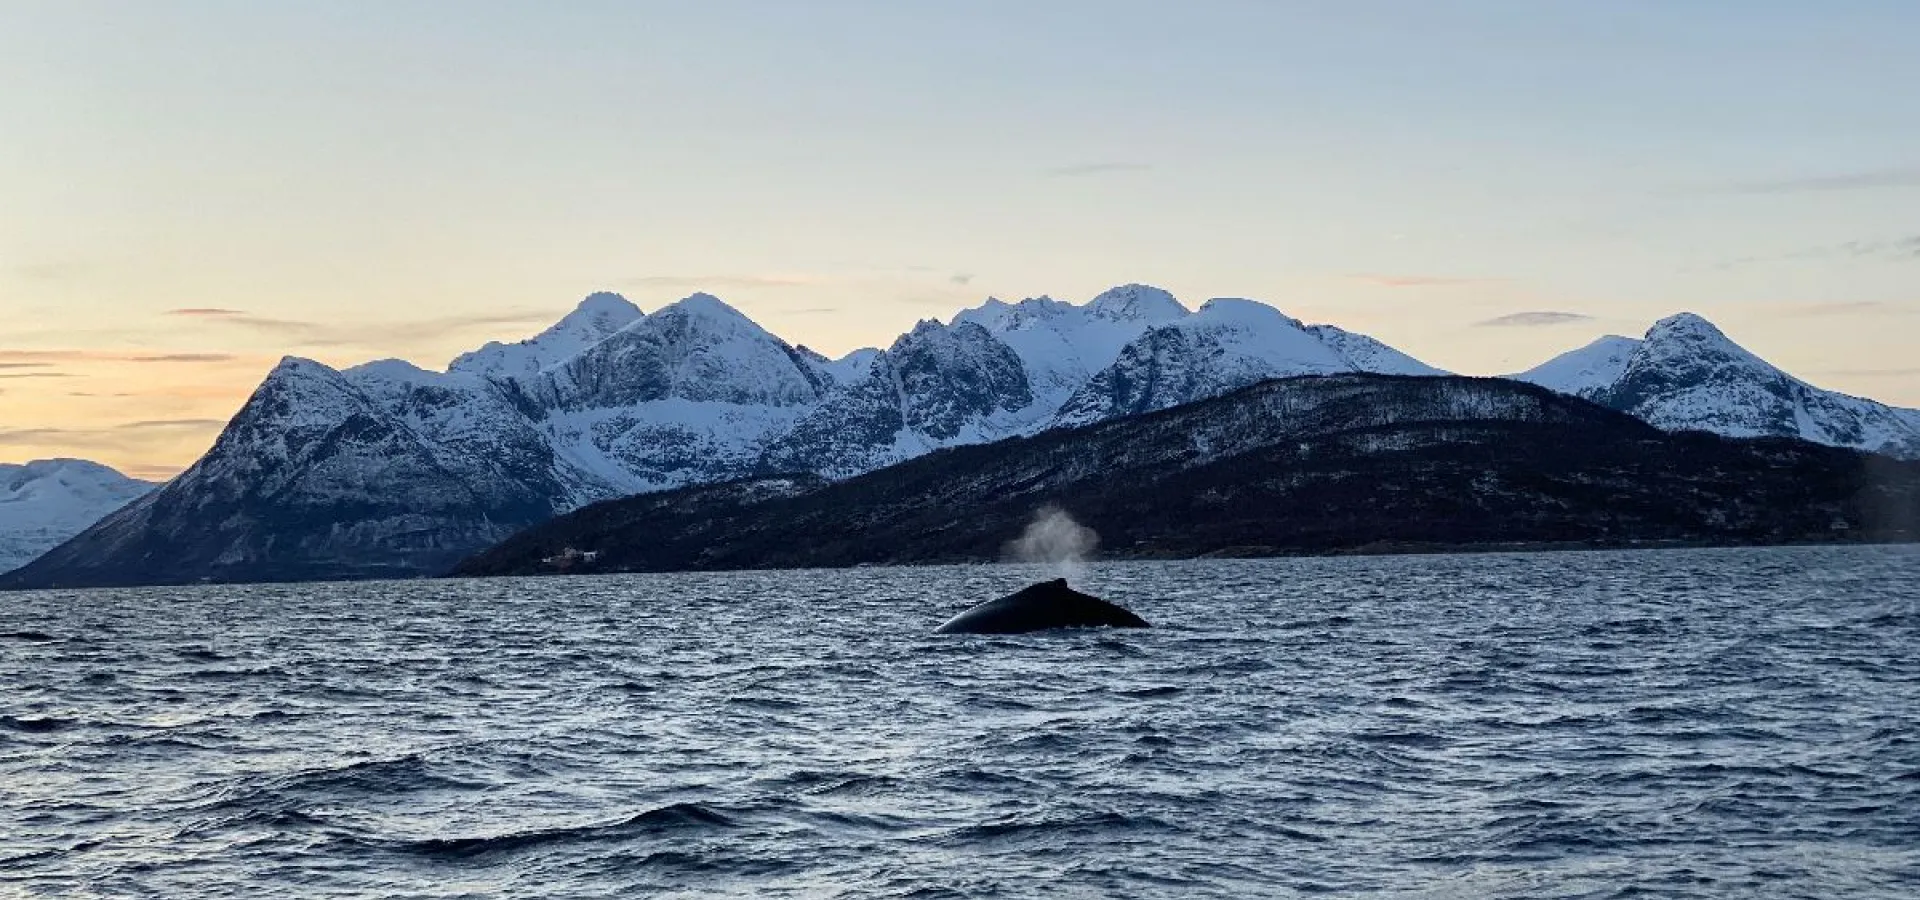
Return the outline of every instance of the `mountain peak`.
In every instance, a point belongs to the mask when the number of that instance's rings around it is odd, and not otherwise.
[[[1097,317],[1114,320],[1160,322],[1183,317],[1188,312],[1169,291],[1149,285],[1130,283],[1107,289],[1087,303],[1087,310]]]
[[[1658,338],[1707,338],[1727,340],[1725,333],[1704,317],[1690,312],[1681,312],[1659,320],[1652,325],[1646,334],[1647,339],[1652,340]]]
[[[1714,324],[1697,314],[1682,312],[1659,320],[1648,329],[1640,350],[1650,361],[1680,358],[1717,358],[1738,363],[1770,373],[1782,374],[1778,369],[1732,340]]]
[[[1304,329],[1303,323],[1283,313],[1275,307],[1259,301],[1242,298],[1214,298],[1206,301],[1194,315],[1198,320],[1233,325],[1248,325],[1257,326],[1280,322],[1286,323],[1296,329]]]
[[[286,354],[274,367],[264,380],[268,382],[317,377],[325,378],[338,376],[339,372],[331,367],[311,359]]]
[[[674,315],[695,319],[726,321],[748,324],[759,330],[759,325],[739,310],[711,293],[695,292],[656,311],[653,316]]]
[[[645,318],[639,308],[617,293],[602,291],[586,295],[573,310],[538,335],[512,344],[491,341],[480,348],[457,357],[448,367],[449,372],[463,371],[495,376],[524,377],[561,362],[603,339]]]
[[[596,291],[583,298],[575,307],[575,313],[600,314],[626,314],[637,318],[641,313],[637,306],[619,293],[608,291]]]

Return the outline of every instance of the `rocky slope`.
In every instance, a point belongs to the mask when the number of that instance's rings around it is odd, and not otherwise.
[[[1521,544],[1750,543],[1920,539],[1920,464],[1795,441],[1738,441],[1700,433],[1671,434],[1589,402],[1509,380],[1334,375],[1270,381],[1215,399],[1094,426],[942,451],[845,481],[738,483],[598,503],[531,529],[461,564],[462,575],[536,574],[555,570],[547,560],[572,550],[596,554],[574,572],[824,566],[992,560],[1038,509],[1056,504],[1099,533],[1109,556],[1183,556]]]

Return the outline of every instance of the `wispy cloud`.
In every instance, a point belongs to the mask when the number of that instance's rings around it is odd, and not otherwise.
[[[624,281],[625,285],[644,288],[652,287],[699,290],[703,289],[754,288],[790,288],[814,286],[830,283],[833,279],[828,276],[804,274],[713,274],[709,275],[655,275],[634,277]]]
[[[1401,288],[1451,287],[1488,284],[1496,279],[1465,277],[1425,275],[1357,274],[1348,277],[1354,280],[1380,287]]]
[[[94,267],[88,263],[67,261],[69,262],[44,262],[20,264],[9,267],[8,271],[19,278],[31,281],[48,282],[67,281],[81,277],[92,271]]]
[[[1043,170],[1046,177],[1066,178],[1141,172],[1151,170],[1153,166],[1147,163],[1122,161],[1094,161],[1053,167]]]
[[[1818,246],[1774,254],[1736,258],[1721,263],[1715,268],[1728,269],[1765,263],[1846,259],[1897,262],[1920,261],[1920,234],[1888,239],[1865,239]]]
[[[1897,167],[1884,169],[1738,182],[1725,186],[1724,192],[1739,194],[1772,194],[1897,189],[1920,187],[1920,167]]]
[[[11,363],[125,362],[130,363],[196,363],[233,361],[242,358],[234,354],[222,353],[164,353],[87,349],[50,349],[46,350],[0,350],[0,365]]]
[[[53,364],[49,362],[0,362],[0,370],[24,369],[35,368],[50,368]]]
[[[1534,327],[1560,325],[1591,320],[1595,317],[1586,314],[1563,311],[1524,311],[1500,316],[1475,323],[1479,327]]]
[[[292,347],[324,347],[386,345],[442,337],[448,333],[503,326],[521,326],[550,322],[554,317],[552,310],[508,310],[395,321],[373,321],[350,324],[325,323],[258,315],[244,310],[208,307],[165,310],[162,314],[171,317],[194,319],[221,326],[228,326],[271,335]]]
[[[226,421],[209,418],[187,418],[178,419],[144,420],[125,423],[116,427],[127,429],[203,429],[224,427]]]
[[[72,373],[60,372],[47,372],[35,371],[33,372],[0,372],[0,379],[35,379],[66,378],[75,377]]]
[[[1920,367],[1894,367],[1890,368],[1849,368],[1817,370],[1810,374],[1828,376],[1868,378],[1906,378],[1920,376]]]
[[[28,428],[0,427],[0,444],[38,443],[57,440],[67,440],[95,436],[94,432],[78,429],[48,428],[44,427]]]
[[[167,353],[163,354],[142,354],[128,357],[125,361],[141,363],[200,363],[225,362],[237,359],[237,355],[225,353]]]
[[[971,284],[975,277],[973,273],[954,273],[948,277],[949,283],[959,286],[967,286]]]
[[[1781,315],[1811,317],[1884,314],[1889,315],[1905,315],[1920,314],[1920,310],[1905,308],[1882,301],[1864,300],[1783,305],[1776,308]]]

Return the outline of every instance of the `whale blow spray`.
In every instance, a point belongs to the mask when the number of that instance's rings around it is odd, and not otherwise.
[[[1064,510],[1052,504],[1040,509],[1020,537],[1010,542],[1005,549],[1005,556],[1016,561],[1049,565],[1062,577],[1077,577],[1083,565],[1097,547],[1099,539],[1095,531],[1078,523]]]

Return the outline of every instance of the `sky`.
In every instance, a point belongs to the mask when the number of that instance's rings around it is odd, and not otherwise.
[[[572,2],[0,0],[0,462],[59,455],[97,459],[144,477],[166,477],[193,461],[278,358],[290,353],[341,366],[396,355],[436,369],[463,349],[534,334],[593,290],[617,290],[650,310],[699,289],[719,295],[786,339],[832,353],[886,342],[915,323],[996,297],[1082,300],[1121,282],[1155,283],[1194,306],[1212,296],[1257,297],[1298,317],[1368,333],[1438,366],[1475,375],[1517,371],[1606,333],[1636,334],[1676,310],[1702,313],[1751,350],[1818,385],[1914,407],[1920,400],[1920,78],[1920,5],[1904,0],[1346,0],[1342,2],[1105,0]]]

